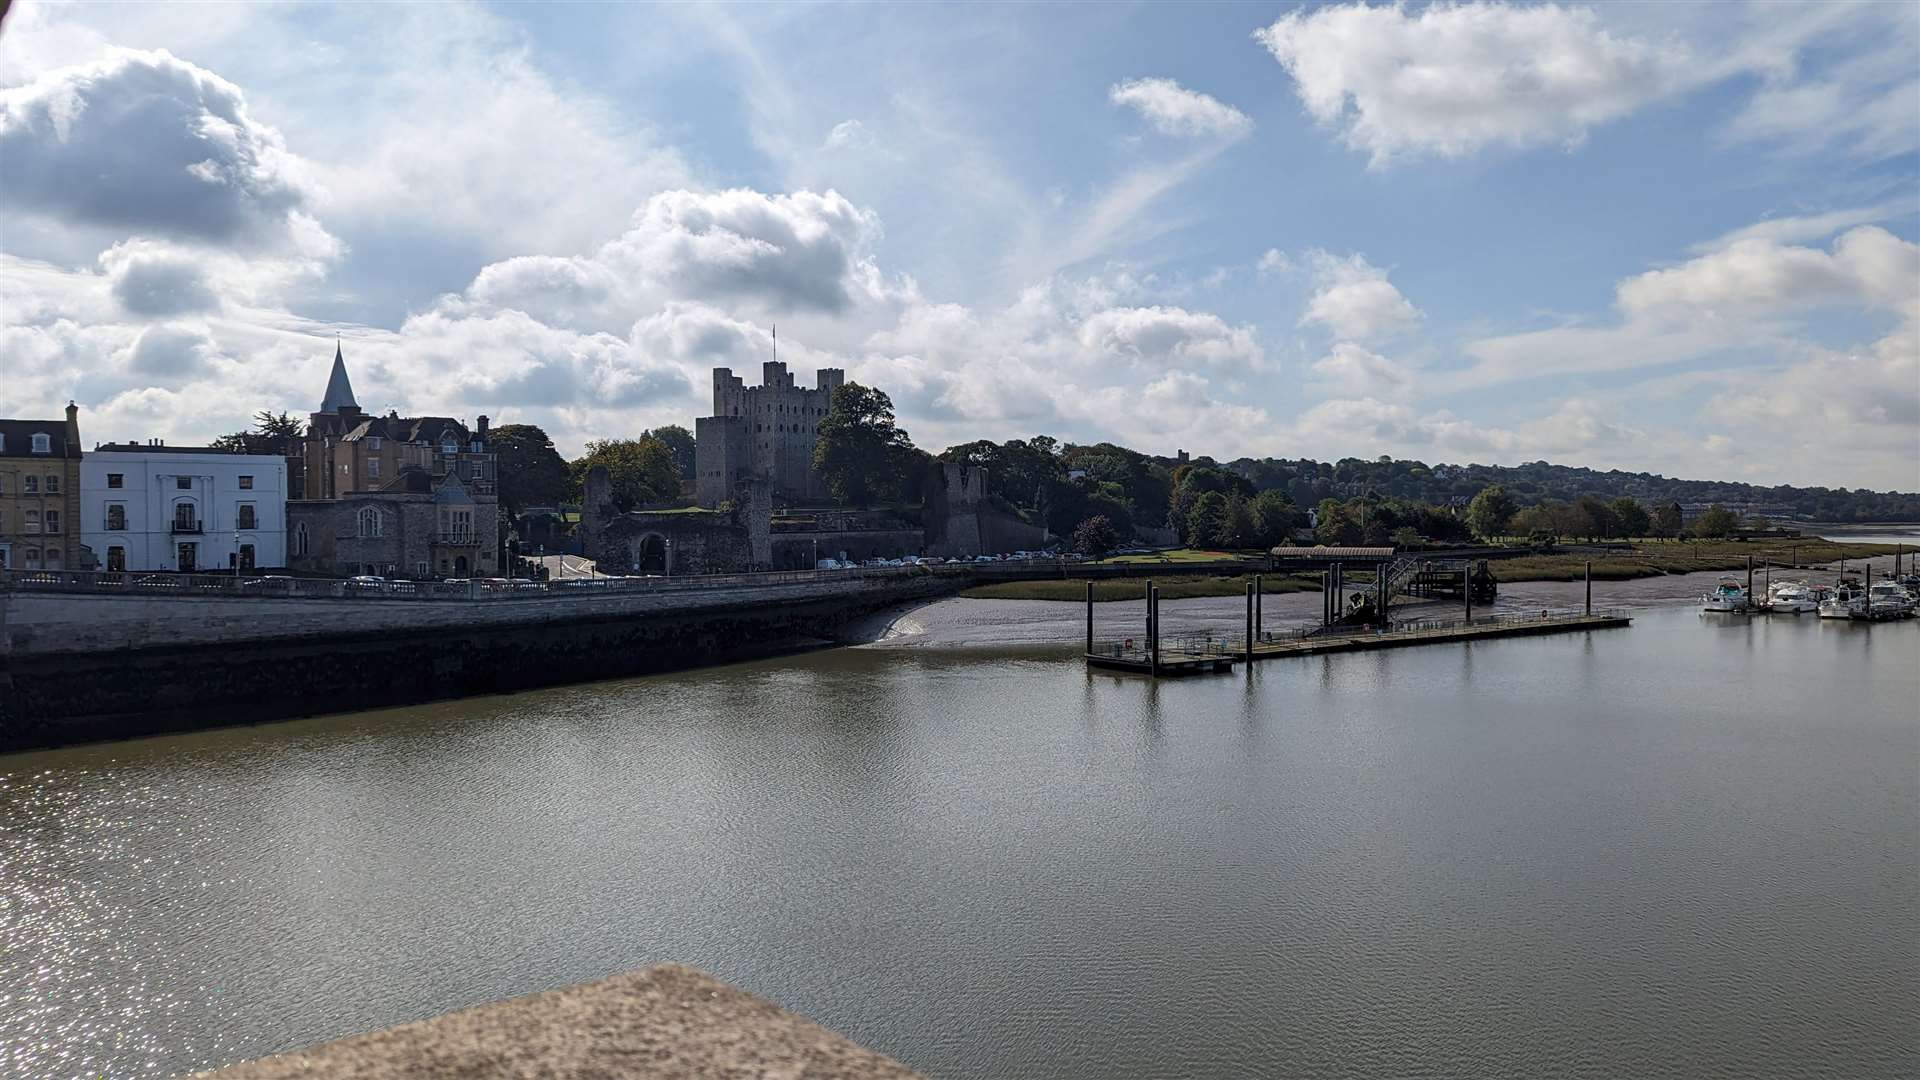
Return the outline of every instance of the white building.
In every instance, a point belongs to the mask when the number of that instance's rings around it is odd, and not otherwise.
[[[81,536],[103,570],[218,572],[233,569],[236,559],[242,568],[286,567],[287,464],[282,456],[233,454],[203,447],[168,447],[163,445],[105,444],[83,455],[81,462]]]

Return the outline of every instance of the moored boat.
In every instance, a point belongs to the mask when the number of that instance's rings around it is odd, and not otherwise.
[[[1857,607],[1864,614],[1865,608],[1864,593],[1857,582],[1843,579],[1834,586],[1826,597],[1818,604],[1817,613],[1820,618],[1851,619]]]
[[[1702,597],[1702,610],[1708,612],[1737,613],[1748,611],[1750,605],[1748,595],[1734,579],[1724,579],[1713,592]]]
[[[1819,605],[1814,593],[1804,581],[1781,581],[1770,585],[1768,596],[1768,610],[1772,612],[1796,614],[1815,611]]]

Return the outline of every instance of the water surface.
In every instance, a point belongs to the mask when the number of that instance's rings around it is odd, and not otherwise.
[[[1086,672],[1074,656],[1076,607],[954,600],[906,613],[891,643],[659,677],[0,758],[0,1076],[166,1076],[670,959],[699,965],[938,1076],[1911,1076],[1920,1071],[1920,675],[1920,623],[1859,626],[1809,619],[1711,618],[1679,605],[1644,611],[1630,630],[1261,663],[1252,673],[1162,683]],[[1229,600],[1168,604],[1170,622],[1236,619]]]

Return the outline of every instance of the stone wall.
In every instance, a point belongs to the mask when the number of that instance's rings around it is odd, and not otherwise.
[[[942,594],[965,582],[928,575],[793,583],[714,592],[539,597],[522,601],[466,602],[143,597],[104,594],[0,593],[0,751],[202,728],[692,667],[743,659],[831,640],[847,621],[888,606]]]

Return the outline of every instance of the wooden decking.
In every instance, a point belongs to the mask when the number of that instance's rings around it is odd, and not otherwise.
[[[1250,659],[1257,660],[1457,642],[1625,627],[1631,624],[1630,617],[1618,611],[1599,613],[1544,612],[1538,615],[1506,615],[1442,623],[1410,623],[1380,632],[1355,628],[1350,631],[1265,635],[1254,643]],[[1244,638],[1210,637],[1163,642],[1157,674],[1165,676],[1230,671],[1237,661],[1249,658]],[[1102,642],[1084,655],[1089,666],[1144,674],[1157,673],[1144,641]]]

